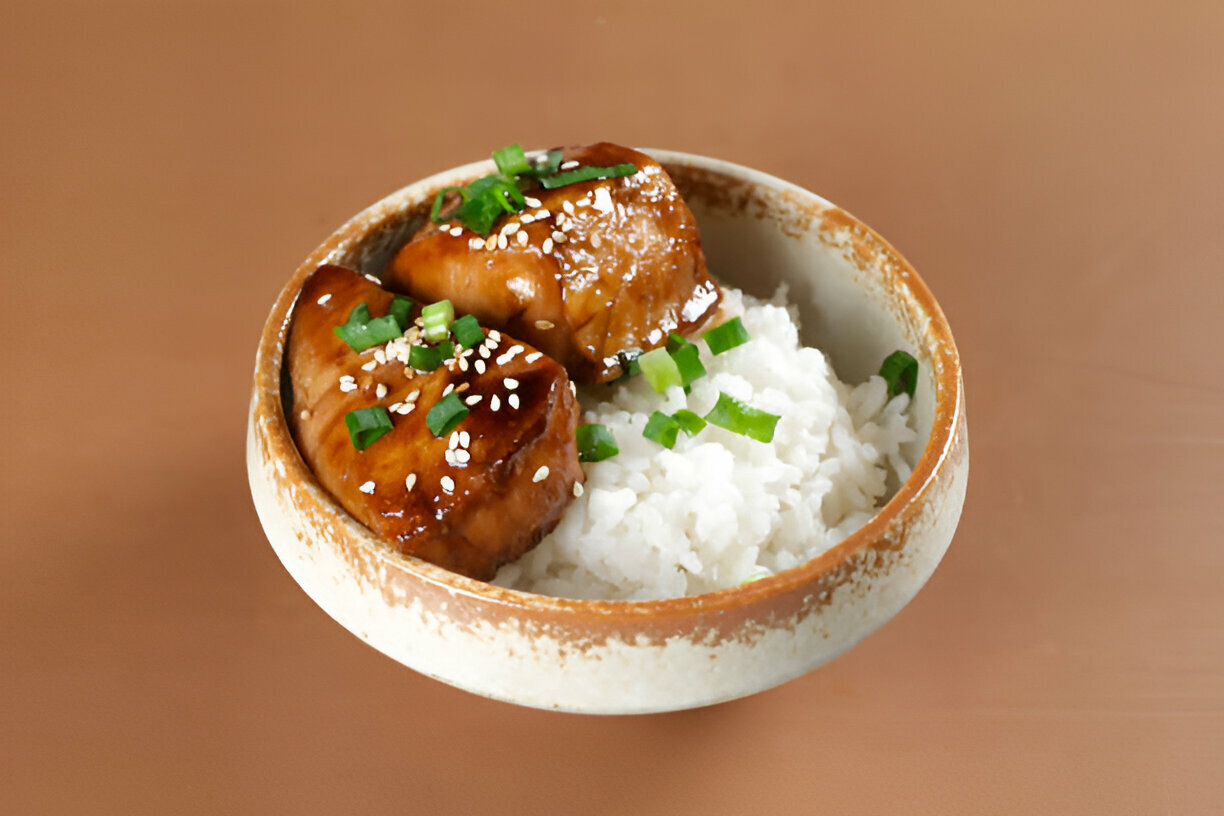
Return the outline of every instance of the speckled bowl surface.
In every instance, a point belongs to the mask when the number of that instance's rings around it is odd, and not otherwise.
[[[460,167],[408,186],[361,212],[325,241],[298,268],[271,309],[257,353],[247,441],[248,473],[255,505],[271,545],[295,580],[334,619],[378,650],[419,672],[478,694],[533,707],[592,713],[644,713],[700,706],[748,695],[790,680],[839,655],[895,615],[930,578],[952,539],[963,506],[968,474],[968,444],[961,368],[950,330],[933,296],[907,262],[873,230],[820,197],[774,177],[721,161],[665,150],[646,150],[665,166],[697,217],[710,270],[725,282],[766,298],[784,281],[801,314],[805,342],[825,350],[843,382],[861,382],[896,348],[908,349],[920,362],[920,379],[912,410],[919,436],[915,471],[874,519],[833,549],[797,568],[746,585],[705,595],[650,602],[580,601],[523,593],[475,581],[389,549],[349,516],[320,486],[295,449],[283,412],[281,394],[284,345],[297,293],[310,272],[323,263],[345,264],[376,275],[424,217],[436,191],[492,171],[491,161]]]

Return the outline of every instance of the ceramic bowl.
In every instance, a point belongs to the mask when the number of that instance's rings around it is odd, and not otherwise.
[[[968,474],[968,444],[962,377],[957,349],[938,303],[907,261],[870,228],[819,196],[777,178],[726,162],[665,150],[647,150],[668,170],[697,217],[710,270],[724,281],[766,298],[783,281],[800,310],[806,343],[825,350],[843,382],[861,382],[893,349],[907,349],[919,360],[921,375],[912,409],[919,433],[917,466],[876,518],[834,548],[797,568],[738,587],[704,595],[649,602],[584,601],[547,597],[495,587],[394,552],[357,523],[322,489],[299,455],[287,427],[281,400],[283,351],[296,296],[307,275],[320,264],[337,262],[375,275],[422,220],[436,191],[492,171],[491,161],[461,167],[410,185],[356,215],[308,256],[279,295],[263,331],[256,359],[247,444],[249,480],[259,517],[277,556],[306,593],[340,624],[381,652],[423,674],[481,695],[533,707],[592,713],[644,713],[703,706],[751,694],[795,678],[844,652],[895,615],[924,586],[949,546],[962,509]]]

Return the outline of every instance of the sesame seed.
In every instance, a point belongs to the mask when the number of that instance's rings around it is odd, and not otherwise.
[[[541,205],[541,201],[535,198],[529,196],[525,196],[524,199],[526,206],[539,208]]]
[[[407,490],[411,491],[416,483],[417,477],[415,473],[410,473],[405,480],[405,485]]]
[[[381,286],[381,281],[376,277],[370,274],[366,274],[362,276],[369,281],[374,283]]]
[[[447,464],[453,466],[456,464],[455,451],[448,448],[444,453],[444,457]]]
[[[470,444],[470,435],[468,431],[461,431],[459,435],[459,443],[461,448],[467,448]]]
[[[328,300],[332,297],[331,293],[327,293],[320,297],[317,301],[317,305],[322,305],[326,304]]]
[[[555,324],[550,321],[546,320],[537,320],[534,324],[537,329],[544,330],[549,330],[554,328]]]
[[[475,369],[478,374],[484,374],[486,370],[486,365],[483,359],[477,359],[474,365]]]
[[[569,388],[573,397],[577,397],[576,388],[574,381],[569,381]]]
[[[500,406],[500,398],[496,395],[492,395],[490,402],[490,409],[495,412],[499,410]]]
[[[451,434],[448,440],[448,449],[453,450],[459,445],[459,432],[455,431],[451,433]]]
[[[539,359],[543,356],[542,352],[533,352],[524,358],[526,363],[533,363]]]
[[[456,389],[456,393],[462,393],[466,391],[470,388],[470,383],[465,382],[458,385]]]
[[[495,344],[500,342],[502,337],[499,331],[495,329],[490,329],[488,333],[488,340],[492,341]]]
[[[491,355],[491,353],[488,345],[481,345],[478,350],[480,357],[484,359],[488,359]]]
[[[448,476],[443,476],[440,480],[441,488],[447,493],[453,493],[455,486],[454,480]]]
[[[385,364],[387,360],[386,354],[382,348],[376,348],[374,352],[374,357],[376,361],[380,364]]]
[[[516,236],[516,242],[521,246],[526,246],[529,240],[527,232],[518,232]]]
[[[405,399],[408,402],[415,402],[420,394],[420,390],[416,389],[407,395]]]
[[[395,412],[399,415],[406,416],[412,412],[415,407],[414,403],[409,402],[401,405]]]
[[[581,497],[584,492],[584,488],[581,482],[575,482],[573,486],[573,493],[574,497]]]
[[[504,365],[513,359],[513,355],[508,352],[497,357],[494,362],[498,365]]]
[[[447,396],[455,387],[454,383],[449,383],[444,389],[442,393],[443,397]]]
[[[551,215],[550,211],[546,209],[541,209],[536,211],[533,215],[535,220],[543,220],[549,218]]]
[[[482,250],[485,246],[485,240],[478,237],[471,237],[468,243],[470,249],[475,250]]]
[[[453,452],[457,464],[467,464],[471,459],[471,455],[467,450],[459,449]]]
[[[389,413],[396,413],[403,404],[402,402],[397,402],[390,405],[387,409]]]
[[[589,206],[593,203],[589,196],[585,196],[576,202],[577,206]]]
[[[489,235],[484,242],[484,246],[486,250],[493,250],[497,245],[497,237],[493,235]]]
[[[352,375],[341,375],[339,379],[341,383],[342,382],[354,382],[356,378]]]
[[[537,483],[543,481],[549,475],[549,468],[546,466],[541,466],[535,473],[533,476],[533,482]]]
[[[361,366],[362,370],[368,371],[372,371],[378,364],[376,360],[371,360]]]
[[[555,243],[565,243],[568,239],[564,232],[558,230],[554,230],[551,234],[550,238],[551,237]]]
[[[369,480],[362,484],[359,488],[360,491],[367,494],[373,494],[375,489],[375,481]]]
[[[552,252],[554,245],[554,240],[550,237],[545,239],[542,245],[542,250],[544,254],[548,254]]]
[[[517,394],[512,393],[508,396],[507,401],[510,407],[517,410],[519,407],[519,399]]]
[[[569,160],[562,163],[558,168],[562,170],[571,169],[579,166],[579,162],[576,160]]]
[[[357,390],[357,385],[352,382],[341,382],[339,386],[340,390],[345,393],[351,392]]]
[[[519,384],[518,380],[508,377],[503,380],[505,387],[509,390],[514,390]]]
[[[302,409],[299,414],[300,419],[304,420],[308,420],[311,415],[309,411],[305,409]]]
[[[482,395],[471,395],[464,400],[464,403],[469,406],[473,406],[479,403],[482,399]]]
[[[449,234],[454,237],[457,237],[461,235],[463,231],[463,228],[458,226],[449,230]]]
[[[508,246],[508,241],[506,236],[503,232],[497,236],[496,241],[496,245],[498,249],[505,250]]]
[[[569,215],[574,215],[575,211],[573,204],[569,200],[565,200],[562,205],[565,213]]]
[[[596,249],[600,248],[602,242],[598,234],[591,234],[590,239],[591,246]]]
[[[534,222],[534,217],[530,214],[525,214],[519,215],[520,222],[525,225],[529,224]]]
[[[387,386],[383,383],[379,383],[376,387],[376,398],[381,399],[386,397],[388,390]]]
[[[460,370],[466,372],[469,367],[466,357],[458,357],[458,366]]]
[[[512,357],[518,354],[523,352],[525,350],[523,346],[516,344],[509,349],[507,353]]]
[[[517,222],[510,222],[505,225],[501,231],[502,234],[509,236],[518,232],[520,228],[520,224]]]

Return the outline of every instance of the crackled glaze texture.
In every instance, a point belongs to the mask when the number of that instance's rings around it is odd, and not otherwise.
[[[872,230],[823,199],[781,180],[736,165],[680,153],[650,150],[671,175],[698,219],[710,272],[754,294],[767,295],[784,282],[803,319],[805,341],[826,350],[842,380],[858,382],[893,348],[906,348],[918,358],[923,374],[912,409],[919,432],[914,473],[873,520],[841,544],[803,566],[738,588],[701,596],[651,602],[596,602],[549,598],[489,586],[393,551],[354,521],[321,489],[293,446],[281,405],[281,372],[287,326],[298,290],[311,271],[324,262],[351,265],[376,274],[423,219],[424,208],[437,190],[490,171],[491,162],[462,167],[407,187],[359,214],[321,245],[294,274],[272,309],[258,349],[248,435],[248,469],[255,505],[272,546],[300,586],[337,621],[380,651],[422,673],[476,693],[529,706],[592,713],[644,713],[705,705],[754,693],[798,676],[844,652],[896,614],[930,578],[952,539],[964,501],[968,472],[968,442],[960,364],[951,334],[934,298],[907,262]]]

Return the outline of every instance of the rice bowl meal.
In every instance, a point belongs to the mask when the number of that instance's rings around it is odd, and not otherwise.
[[[575,711],[621,713],[672,710],[743,696],[796,676],[844,651],[898,611],[931,575],[956,528],[967,474],[967,441],[958,358],[939,308],[904,260],[860,223],[809,193],[753,171],[698,157],[600,144],[527,153],[515,144],[494,152],[494,161],[457,169],[403,189],[352,219],[307,259],[274,305],[260,344],[247,445],[252,495],[269,540],[294,578],[329,614],[371,645],[420,672],[487,696],[527,705]]]

